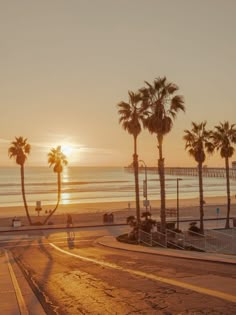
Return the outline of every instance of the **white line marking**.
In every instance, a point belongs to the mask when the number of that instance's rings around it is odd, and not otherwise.
[[[190,284],[172,279],[166,278],[151,274],[146,273],[141,271],[137,271],[130,269],[121,267],[115,264],[109,263],[86,257],[66,251],[58,247],[52,243],[49,243],[53,248],[65,254],[78,258],[82,260],[87,261],[107,267],[127,272],[132,274],[150,279],[156,281],[183,288],[186,289],[199,293],[208,295],[232,302],[236,302],[236,296],[234,295],[229,294],[209,289]]]
[[[5,251],[5,255],[7,260],[8,267],[12,281],[16,295],[17,300],[20,310],[21,315],[29,315],[28,310],[27,308],[23,297],[17,280],[14,272],[10,262],[9,259],[8,253],[9,252]]]

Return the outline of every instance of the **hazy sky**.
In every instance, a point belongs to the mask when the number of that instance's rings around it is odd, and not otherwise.
[[[126,165],[131,162],[133,151],[133,139],[118,125],[117,103],[128,100],[128,90],[135,91],[143,86],[145,80],[151,82],[157,77],[166,75],[169,80],[178,84],[186,103],[186,114],[180,113],[170,134],[166,136],[164,144],[165,165],[174,166],[196,165],[184,149],[183,130],[191,128],[191,121],[200,122],[207,119],[209,129],[221,121],[227,120],[231,123],[236,123],[236,99],[235,86],[236,64],[236,0],[231,0],[63,0],[0,0],[0,134],[0,165],[14,165],[14,161],[9,161],[7,150],[15,136],[25,136],[32,145],[32,151],[27,165],[47,165],[47,152],[58,144],[71,145],[73,149],[68,157],[71,165]],[[139,157],[149,165],[156,165],[157,157],[156,138],[145,131],[140,135],[138,143]],[[206,161],[209,166],[223,166],[224,163],[217,154]]]

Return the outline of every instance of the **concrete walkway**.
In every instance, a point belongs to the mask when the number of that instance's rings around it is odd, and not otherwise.
[[[161,255],[180,258],[205,261],[220,262],[218,263],[236,264],[236,255],[227,255],[215,253],[209,253],[203,252],[191,251],[172,249],[157,247],[151,247],[140,245],[136,245],[128,244],[117,241],[115,237],[111,236],[105,236],[98,239],[97,242],[101,245],[113,248],[144,253],[156,255]]]
[[[31,289],[25,278],[9,252],[0,249],[0,306],[1,314],[10,315],[46,315],[41,305]]]
[[[0,308],[2,313],[4,314],[21,315],[20,306],[18,303],[17,295],[15,287],[14,287],[9,266],[9,260],[5,252],[2,251],[0,255]],[[22,314],[28,314],[26,312]]]

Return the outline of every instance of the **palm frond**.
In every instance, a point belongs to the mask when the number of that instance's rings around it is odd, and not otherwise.
[[[59,173],[61,173],[63,170],[63,164],[65,167],[68,163],[66,156],[62,151],[61,148],[61,146],[57,146],[56,148],[52,148],[50,152],[48,154],[48,161],[49,167],[54,166],[54,172]]]
[[[170,110],[171,108],[171,110],[176,112],[176,113],[180,111],[186,112],[185,111],[184,99],[183,96],[180,95],[176,95],[172,98],[171,103]]]
[[[195,161],[203,163],[205,160],[206,156],[205,151],[210,154],[213,153],[215,146],[214,148],[214,144],[212,141],[212,133],[204,128],[206,127],[206,123],[205,121],[200,123],[192,122],[192,129],[190,130],[184,130],[185,134],[183,138],[186,141],[185,146],[186,151],[188,149],[189,154],[194,157]]]
[[[11,142],[11,145],[9,149],[8,150],[8,154],[10,158],[14,158],[15,159],[17,164],[22,165],[24,165],[28,155],[30,154],[31,148],[30,144],[27,143],[27,138],[23,138],[22,136],[18,137],[15,137],[15,140]]]
[[[120,115],[119,119],[119,123],[122,123],[124,130],[128,131],[128,133],[134,135],[132,136],[137,137],[139,133],[140,133],[142,128],[141,127],[142,120],[147,116],[147,113],[143,107],[142,109],[142,95],[139,91],[135,93],[131,91],[128,91],[129,99],[129,103],[121,101],[118,105],[119,108],[118,113]]]

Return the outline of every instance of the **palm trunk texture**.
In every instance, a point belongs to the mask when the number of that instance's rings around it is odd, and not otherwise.
[[[55,212],[57,209],[59,205],[61,196],[61,174],[59,173],[57,173],[58,185],[58,194],[57,203],[55,207],[46,218],[43,223],[45,225]]]
[[[225,162],[226,176],[227,192],[227,215],[225,228],[230,228],[230,224],[229,220],[230,216],[231,200],[230,195],[230,187],[229,170],[229,159],[227,158],[225,158]]]
[[[166,213],[165,194],[165,180],[164,163],[164,159],[162,153],[162,138],[160,137],[158,137],[158,147],[159,153],[158,168],[160,184],[160,189],[161,207],[161,211],[160,215],[161,221],[161,231],[164,233],[166,229]]]
[[[133,161],[134,173],[135,181],[135,185],[136,203],[136,214],[138,225],[140,222],[140,208],[139,191],[139,172],[138,163],[137,146],[137,138],[134,137],[134,148]]]
[[[203,235],[204,233],[204,206],[203,189],[203,185],[202,168],[202,163],[200,163],[198,164],[199,178],[199,189],[200,205],[200,230]]]
[[[25,195],[24,180],[24,167],[25,166],[21,165],[21,181],[22,195],[25,209],[28,221],[31,226],[32,224],[31,218],[29,214],[26,198]]]

